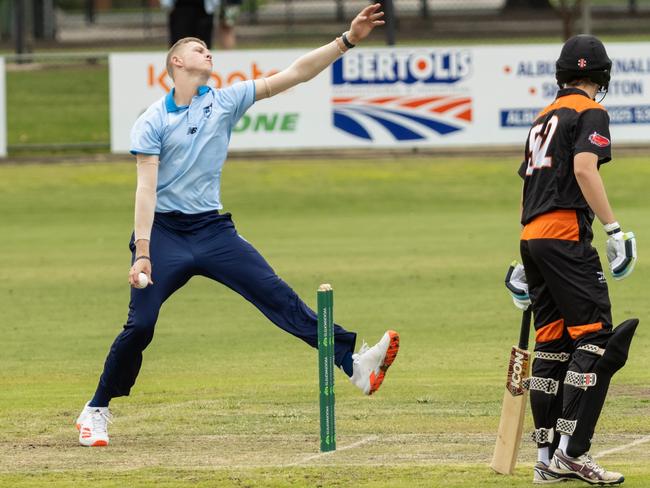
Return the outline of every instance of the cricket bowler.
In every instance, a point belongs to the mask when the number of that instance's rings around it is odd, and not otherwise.
[[[205,86],[213,70],[213,57],[202,40],[185,37],[174,44],[167,54],[167,69],[175,84],[170,93],[150,106],[137,120],[131,132],[131,153],[136,156],[137,176],[135,203],[134,232],[130,244],[132,258],[128,281],[132,285],[127,322],[111,347],[95,394],[83,409],[77,420],[80,444],[84,446],[106,446],[109,442],[107,424],[111,419],[108,407],[111,398],[129,395],[141,367],[143,351],[151,341],[161,305],[194,275],[205,276],[230,288],[252,303],[273,323],[313,347],[317,347],[317,316],[275,272],[254,247],[238,234],[230,213],[221,213],[220,179],[233,127],[254,102],[271,97],[315,77],[349,49],[366,38],[375,27],[384,24],[379,3],[363,9],[352,22],[349,30],[331,42],[302,56],[286,69],[267,78],[243,81],[222,89],[215,89]],[[365,345],[354,355],[356,334],[335,325],[335,362],[364,394],[370,395],[379,388],[398,351],[399,335],[388,330],[374,347]],[[139,273],[146,274],[148,286],[139,289]]]
[[[592,246],[592,222],[597,216],[608,236],[606,247],[609,268],[614,279],[622,279],[632,272],[636,258],[636,242],[633,232],[623,232],[609,203],[599,171],[600,166],[611,161],[611,143],[608,112],[595,99],[599,93],[607,94],[612,63],[601,41],[590,35],[578,35],[567,40],[556,63],[556,79],[560,88],[554,101],[540,113],[530,129],[519,174],[523,179],[520,250],[523,263],[512,276],[514,288],[527,287],[529,298],[521,295],[512,297],[523,310],[532,302],[535,333],[535,354],[528,386],[535,429],[532,436],[538,447],[538,461],[534,468],[533,483],[544,484],[576,479],[599,485],[614,485],[624,482],[623,474],[604,469],[590,455],[591,440],[614,373],[624,366],[638,320],[630,319],[613,329],[608,287],[597,252]]]

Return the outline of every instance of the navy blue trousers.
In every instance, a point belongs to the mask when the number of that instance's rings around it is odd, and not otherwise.
[[[222,283],[246,298],[276,325],[315,348],[317,347],[317,316],[275,272],[255,248],[237,233],[230,214],[209,213],[190,215],[174,213],[156,213],[152,230],[150,248],[153,284],[144,289],[132,289],[127,323],[112,345],[100,379],[100,386],[112,397],[128,395],[134,384],[142,363],[142,352],[152,340],[160,308],[166,299],[185,284],[192,276],[201,275]],[[335,362],[339,367],[346,354],[354,350],[356,335],[335,324]],[[135,248],[132,237],[129,247],[134,254]]]

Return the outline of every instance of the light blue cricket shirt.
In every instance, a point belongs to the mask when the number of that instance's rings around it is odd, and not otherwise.
[[[131,154],[158,155],[160,161],[158,175],[156,212],[178,211],[191,214],[223,209],[220,199],[220,183],[222,170],[226,157],[232,129],[255,100],[255,86],[251,79],[223,89],[214,90],[206,86],[199,87],[197,95],[193,97],[189,106],[177,106],[173,98],[174,90],[148,108],[137,120],[131,132]]]

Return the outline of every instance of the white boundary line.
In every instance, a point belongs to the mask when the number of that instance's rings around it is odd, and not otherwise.
[[[650,442],[650,434],[641,438],[631,442],[625,445],[617,447],[602,451],[593,456],[597,458],[603,457],[617,452],[623,451],[632,447],[638,445]]]
[[[342,451],[352,449],[375,440],[377,436],[370,436],[356,442],[340,448],[338,448],[334,451],[322,452],[309,456],[301,460],[285,465],[286,466],[294,466],[306,463],[313,460]]]

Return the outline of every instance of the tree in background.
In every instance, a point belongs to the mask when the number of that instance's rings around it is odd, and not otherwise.
[[[521,12],[527,10],[531,10],[542,11],[540,10],[554,11],[560,18],[562,22],[562,32],[565,40],[572,36],[575,32],[575,21],[580,17],[582,4],[582,0],[507,0],[501,12],[507,13],[514,12]]]
[[[563,35],[565,40],[569,38],[576,33],[575,30],[575,22],[581,15],[582,0],[556,0],[557,5],[556,8],[561,16],[563,28]]]

